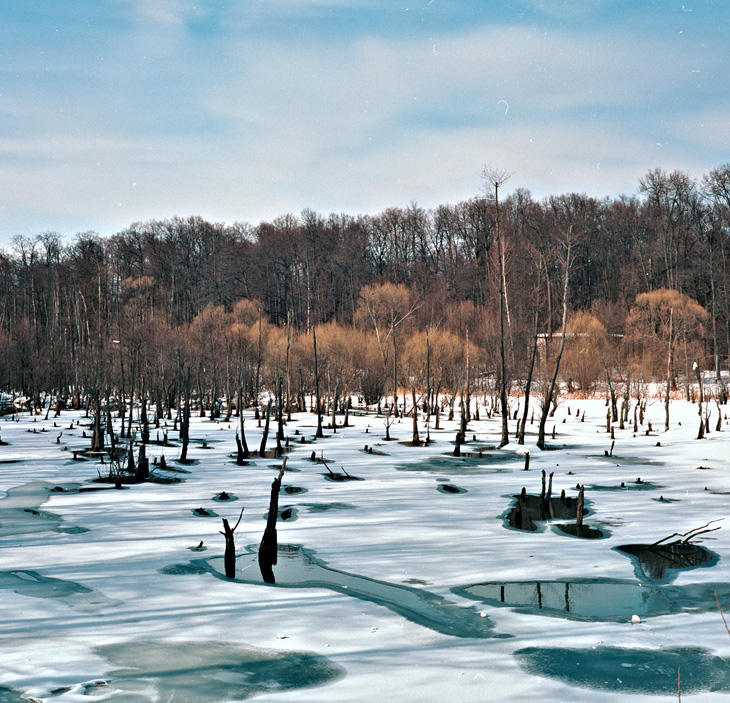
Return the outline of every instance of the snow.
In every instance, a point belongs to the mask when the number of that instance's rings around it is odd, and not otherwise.
[[[246,467],[234,461],[236,424],[192,417],[190,456],[197,461],[179,484],[144,484],[79,493],[104,467],[97,460],[73,461],[72,450],[88,448],[90,432],[82,413],[64,412],[62,418],[0,417],[4,445],[0,451],[0,589],[4,633],[0,641],[0,701],[23,697],[65,703],[116,698],[137,703],[166,700],[225,701],[255,694],[258,701],[606,701],[649,701],[676,689],[675,663],[686,659],[687,701],[726,701],[730,640],[716,607],[687,607],[670,614],[610,621],[491,605],[460,590],[479,583],[589,580],[640,583],[634,561],[614,548],[620,545],[652,542],[727,516],[730,426],[697,441],[697,405],[673,400],[670,432],[663,433],[664,405],[650,401],[643,427],[618,430],[612,457],[603,400],[563,400],[552,420],[558,434],[544,453],[535,448],[537,423],[528,427],[527,445],[498,448],[500,419],[470,421],[464,452],[483,452],[483,459],[448,457],[459,422],[442,421],[430,447],[411,448],[397,441],[385,442],[383,417],[350,414],[353,427],[324,430],[329,437],[300,446],[295,430],[312,440],[316,424],[311,414],[295,414],[285,433],[293,439],[282,486],[307,490],[280,494],[279,509],[293,508],[290,520],[278,522],[279,545],[296,545],[316,562],[317,580],[339,580],[339,587],[260,583],[252,557],[264,531],[270,488],[281,460],[252,458]],[[542,471],[554,472],[553,495],[577,496],[576,484],[586,486],[586,524],[606,532],[604,539],[582,540],[551,529],[528,533],[507,527],[504,518],[521,488],[539,495]],[[720,558],[708,566],[673,572],[663,589],[730,583],[730,522],[702,538],[702,544]],[[554,647],[590,667],[601,652],[617,681],[578,680],[549,668]],[[455,623],[476,621],[484,636],[455,637],[428,626],[428,617],[407,610],[408,603],[433,607],[438,616],[459,610]],[[224,549],[221,517],[235,524],[242,506],[246,508],[236,535],[241,573],[236,581],[214,573]],[[314,449],[334,471],[345,470],[362,481],[329,482],[324,464],[309,461]],[[150,445],[147,454],[172,464],[180,449]],[[409,441],[413,420],[405,418],[391,427],[392,438]],[[641,691],[621,671],[637,660],[643,668]],[[258,447],[262,430],[246,421],[248,446]],[[461,494],[438,490],[444,483],[465,490]],[[403,612],[384,601],[405,598]],[[197,516],[194,509],[213,510],[219,517]],[[728,616],[727,589],[717,591]],[[524,451],[530,451],[530,471],[524,471]],[[238,500],[217,500],[223,490]],[[364,452],[366,443],[383,454]]]

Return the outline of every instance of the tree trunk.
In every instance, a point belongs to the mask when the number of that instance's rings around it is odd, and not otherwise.
[[[131,374],[130,383],[130,395],[129,414],[127,435],[131,438],[131,428],[133,416],[134,387],[135,382],[136,362],[136,350],[132,350]]]
[[[235,578],[235,571],[236,559],[234,533],[240,523],[244,509],[242,508],[236,525],[231,529],[227,519],[222,519],[224,529],[220,533],[224,535],[225,539],[224,564],[225,574],[227,578]]]
[[[314,361],[315,381],[316,401],[317,423],[317,429],[315,435],[316,438],[321,438],[324,436],[322,428],[322,422],[319,379],[316,334],[316,327],[312,326]]]
[[[393,403],[394,417],[398,419],[398,401],[397,378],[397,348],[395,331],[391,330],[393,346],[393,381],[394,385],[393,398]]]
[[[336,433],[336,414],[337,406],[339,399],[339,390],[340,392],[339,386],[336,386],[334,392],[332,406],[332,427],[333,433]]]
[[[146,388],[145,379],[143,375],[142,379],[141,398],[141,421],[142,427],[141,436],[141,440],[143,444],[149,443],[150,436],[149,433],[149,426],[147,414],[147,407]]]
[[[267,518],[267,524],[259,546],[258,557],[259,565],[263,580],[267,583],[275,583],[275,577],[273,571],[273,567],[277,562],[278,541],[277,537],[276,524],[278,513],[278,506],[279,494],[284,471],[284,466],[282,466],[277,477],[272,483],[269,510]]]
[[[92,445],[92,451],[104,451],[104,432],[102,429],[102,421],[101,396],[99,388],[95,388],[93,391],[94,413],[95,411]]]
[[[244,424],[245,420],[242,409],[243,389],[239,387],[238,392],[239,421],[240,427],[240,441],[242,445],[242,459],[249,459],[249,450],[245,436]]]
[[[673,357],[673,309],[670,309],[670,318],[669,339],[667,365],[666,390],[665,405],[665,432],[669,431],[669,419],[670,415],[669,408],[671,384],[671,373]]]
[[[184,392],[184,404],[182,411],[180,430],[179,434],[182,444],[181,454],[179,459],[180,463],[188,462],[187,455],[189,440],[190,406],[191,387],[190,370],[188,367]]]
[[[608,391],[609,391],[609,396],[611,419],[614,424],[618,421],[617,401],[615,388],[611,378],[610,372],[607,366],[604,363],[604,370],[606,378]]]
[[[703,414],[703,387],[702,376],[700,368],[695,361],[695,369],[697,377],[699,389],[698,406],[698,412],[700,421],[697,439],[703,439],[705,434],[705,427],[706,423]]]
[[[534,369],[537,353],[539,322],[539,308],[535,313],[535,324],[531,354],[527,375],[525,387],[525,397],[523,415],[519,430],[518,441],[518,445],[524,445],[525,441],[525,430],[527,423],[531,386]]]
[[[584,499],[584,485],[580,485],[579,492],[577,502],[576,523],[578,527],[582,527],[583,523]]]
[[[116,453],[115,440],[111,410],[110,395],[110,389],[106,388],[106,414],[107,434],[109,435],[110,449],[110,457],[114,458]]]
[[[542,451],[545,447],[545,427],[546,421],[550,412],[550,408],[557,381],[561,359],[565,346],[567,324],[568,310],[569,277],[571,257],[571,243],[570,234],[567,243],[563,292],[561,341],[557,356],[556,355],[554,370],[544,400],[539,427],[537,445]]]
[[[417,419],[418,417],[418,412],[416,396],[415,388],[412,388],[413,418],[413,427],[412,446],[420,446],[418,427]]]
[[[265,422],[264,430],[259,450],[259,456],[264,457],[265,455],[266,441],[267,443],[270,422],[271,408],[272,402],[269,398],[267,405],[266,417]]]

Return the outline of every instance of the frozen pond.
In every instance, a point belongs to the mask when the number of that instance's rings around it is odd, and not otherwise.
[[[724,692],[730,691],[730,660],[716,656],[708,649],[682,647],[654,650],[610,647],[602,646],[590,650],[565,648],[527,648],[517,651],[515,655],[527,672],[556,679],[572,685],[589,689],[610,691],[619,694],[642,694],[656,696],[676,696],[678,688],[678,670],[680,674],[682,695],[687,695],[701,691]]]
[[[110,661],[115,668],[110,671],[102,692],[129,703],[143,703],[161,701],[194,701],[198,703],[212,703],[229,700],[243,700],[265,693],[317,687],[341,678],[345,674],[344,670],[324,657],[310,653],[292,651],[288,652],[248,647],[225,642],[206,643],[190,642],[139,642],[141,643],[108,645],[97,649],[97,653]]]
[[[90,447],[91,419],[68,411],[55,427],[41,415],[0,420],[5,445],[0,447],[0,605],[6,637],[0,639],[0,703],[28,700],[62,703],[89,701],[227,703],[252,697],[263,703],[331,703],[396,700],[401,703],[562,701],[566,703],[637,703],[676,699],[678,668],[688,703],[719,703],[727,698],[730,645],[714,596],[730,615],[730,525],[714,521],[728,514],[730,426],[696,441],[697,405],[673,401],[669,433],[616,430],[612,457],[603,401],[571,399],[571,415],[561,403],[556,412],[557,436],[545,453],[535,448],[535,427],[528,428],[526,445],[499,448],[500,418],[471,420],[460,458],[451,454],[459,420],[443,420],[429,447],[384,440],[383,420],[362,410],[329,437],[300,445],[296,438],[313,435],[313,415],[296,413],[284,429],[291,442],[278,507],[278,556],[274,584],[263,583],[256,555],[269,511],[270,489],[282,460],[252,455],[244,466],[235,464],[237,422],[192,418],[190,458],[183,481],[165,484],[146,481],[119,489],[94,481],[109,468],[94,455],[72,460]],[[233,525],[241,518],[235,533],[237,568],[234,580],[223,576],[223,518]],[[169,446],[147,445],[151,467],[164,453],[168,467],[178,468],[178,436],[168,423]],[[247,410],[246,433],[249,447],[258,447],[263,431]],[[678,546],[681,536],[711,522],[719,529]],[[663,406],[649,401],[645,418],[663,428]],[[405,418],[390,429],[401,441],[409,437],[413,419]],[[584,486],[583,526],[578,526],[577,486]],[[552,493],[539,496],[542,474],[553,475]],[[312,452],[337,474],[363,480],[325,480],[327,470]]]

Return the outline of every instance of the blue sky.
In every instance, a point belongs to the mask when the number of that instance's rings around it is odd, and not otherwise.
[[[216,222],[257,222],[308,207],[320,212],[372,213],[414,201],[425,207],[467,199],[482,192],[481,171],[486,164],[513,172],[505,191],[526,187],[537,197],[577,191],[600,196],[636,193],[638,178],[652,168],[683,169],[696,177],[730,161],[730,2],[724,0],[256,0],[6,0],[0,6],[0,248],[16,236],[56,230],[67,238],[87,229],[106,235],[147,219],[197,215]]]

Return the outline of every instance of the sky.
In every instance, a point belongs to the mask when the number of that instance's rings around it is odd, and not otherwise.
[[[5,0],[0,6],[0,249],[15,238],[54,230],[66,238],[91,230],[106,236],[142,221],[197,214],[213,222],[254,224],[308,208],[321,213],[371,214],[415,202],[427,208],[468,199],[484,192],[484,166],[510,171],[506,192],[523,187],[539,197],[576,191],[598,197],[636,194],[639,178],[652,168],[688,171],[695,179],[730,161],[730,2],[723,0],[228,0]]]

